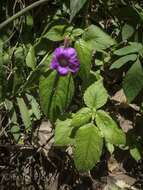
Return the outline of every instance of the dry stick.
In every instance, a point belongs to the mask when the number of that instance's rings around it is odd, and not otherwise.
[[[43,3],[45,3],[49,0],[40,0],[30,5],[18,12],[14,15],[5,21],[0,24],[0,31],[2,29],[10,23],[19,17],[23,15],[28,11],[38,6]]]

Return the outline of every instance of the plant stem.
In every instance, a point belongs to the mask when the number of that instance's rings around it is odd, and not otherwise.
[[[38,1],[37,1],[23,9],[12,16],[0,24],[0,31],[2,29],[10,23],[19,17],[23,15],[28,11],[40,5],[40,4],[48,2],[48,0],[40,0]]]

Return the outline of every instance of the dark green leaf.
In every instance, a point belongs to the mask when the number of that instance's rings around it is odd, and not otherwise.
[[[125,94],[127,97],[129,103],[134,100],[135,96],[136,97],[143,87],[143,70],[140,62],[138,58],[137,60],[132,66],[126,74],[126,75],[123,81],[123,87]]]
[[[122,29],[122,39],[125,40],[129,39],[133,34],[135,30],[134,30],[133,26],[129,25],[130,24],[125,23]]]
[[[121,67],[125,64],[130,61],[135,61],[137,58],[137,54],[130,54],[132,55],[127,55],[120,58],[114,62],[113,63],[110,68],[111,69],[117,69]]]
[[[74,93],[74,84],[72,76],[70,74],[66,76],[59,76],[57,72],[56,71],[52,71],[54,72],[51,72],[42,76],[41,75],[39,87],[40,93],[40,99],[42,110],[44,111],[45,115],[47,115],[49,119],[54,120],[58,117],[63,113],[70,103]]]
[[[86,29],[84,35],[83,33],[83,38],[92,48],[93,49],[99,50],[99,51],[107,48],[115,44],[116,43],[114,39],[113,39],[106,33],[100,28],[99,27],[95,25],[92,25],[90,26]]]
[[[139,51],[143,49],[143,48],[142,44],[135,42],[131,42],[133,43],[129,43],[131,44],[127,46],[122,48],[115,51],[114,50],[114,54],[121,56],[133,53],[139,53]]]
[[[70,0],[70,13],[71,11],[70,18],[70,22],[74,17],[80,10],[84,5],[85,4],[87,0]]]

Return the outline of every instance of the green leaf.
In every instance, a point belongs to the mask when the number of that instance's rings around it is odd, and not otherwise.
[[[19,108],[22,120],[25,126],[26,130],[29,130],[29,127],[30,129],[32,125],[30,117],[29,111],[23,99],[24,98],[17,98],[17,101]]]
[[[141,153],[140,152],[138,148],[136,147],[134,147],[130,149],[130,153],[133,158],[137,161],[140,161],[138,160],[142,159]]]
[[[96,49],[98,51],[103,50],[107,48],[108,48],[116,43],[114,39],[113,39],[106,33],[100,28],[99,27],[95,25],[92,25],[88,27],[85,31],[83,35],[83,39],[93,48],[91,49]]]
[[[100,155],[101,157],[103,143],[102,138],[100,135],[100,133],[96,126],[92,124],[88,124],[78,129],[75,139],[74,159],[75,165],[78,170],[83,171],[87,171],[93,168],[98,161],[100,160]]]
[[[66,26],[67,25],[55,25],[57,26],[53,26],[44,36],[46,38],[52,41],[62,41],[64,38],[64,33]]]
[[[121,67],[125,64],[130,61],[135,61],[137,58],[137,54],[130,54],[132,55],[127,55],[120,58],[114,62],[113,63],[110,68],[111,69],[117,69]]]
[[[122,29],[122,37],[123,41],[129,39],[133,34],[135,30],[134,30],[133,26],[129,25],[130,24],[125,23]]]
[[[78,127],[83,125],[87,123],[89,123],[90,120],[92,116],[91,110],[90,109],[85,107],[86,108],[83,108],[80,110],[73,116],[71,124],[72,127]]]
[[[70,138],[70,135],[72,130],[71,123],[71,119],[65,119],[67,120],[63,121],[58,120],[56,123],[55,134],[54,139],[55,137],[55,145],[60,146],[65,146],[71,144],[72,144],[73,139]]]
[[[106,146],[107,148],[111,155],[114,151],[114,145],[107,142],[106,141]]]
[[[5,70],[3,66],[3,60],[2,62],[3,56],[2,58],[2,54],[0,51],[0,103],[4,100],[5,96],[4,98],[5,94],[6,80],[5,74]]]
[[[119,128],[118,127],[115,121],[105,112],[101,110],[100,110],[96,112],[96,123],[97,125],[101,131],[101,132],[108,143],[116,145],[125,144],[126,140],[124,132]]]
[[[75,16],[80,10],[84,5],[85,4],[87,0],[70,0],[70,13],[71,11],[70,17],[70,21],[72,21],[72,20]]]
[[[84,32],[84,30],[80,28],[77,28],[72,31],[72,35],[73,37],[77,37],[83,34]]]
[[[35,69],[36,65],[35,51],[33,46],[31,46],[26,57],[26,62],[27,66],[31,68],[33,71]]]
[[[75,47],[77,51],[78,56],[80,60],[80,70],[79,74],[83,81],[87,81],[89,77],[91,66],[92,51],[91,50],[89,46],[84,40],[81,39],[75,43]]]
[[[133,53],[139,53],[139,51],[143,49],[143,48],[142,44],[135,42],[130,42],[130,45],[127,46],[119,49],[115,51],[114,50],[114,54],[121,56]]]
[[[137,60],[131,67],[126,74],[126,75],[123,81],[123,87],[125,94],[127,97],[129,103],[133,101],[134,99],[142,89],[143,87],[143,70],[140,62],[138,58]]]
[[[14,138],[16,142],[19,140],[20,136],[20,130],[18,125],[13,125],[10,130],[10,131]]]
[[[90,108],[93,108],[97,109],[101,107],[107,102],[108,96],[106,89],[104,88],[102,80],[100,80],[96,82],[88,87],[84,94],[84,101],[86,105]]]
[[[40,106],[39,105],[35,98],[31,95],[27,94],[26,95],[27,97],[31,106],[31,111],[35,116],[37,120],[40,120],[41,116]]]
[[[72,76],[70,74],[66,76],[59,76],[57,72],[55,71],[51,72],[50,72],[40,77],[39,89],[40,93],[40,97],[41,107],[45,114],[46,115],[50,118],[48,119],[54,120],[62,114],[69,105],[72,99],[74,92],[74,84]]]

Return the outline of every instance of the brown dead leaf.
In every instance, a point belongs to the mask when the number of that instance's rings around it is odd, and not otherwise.
[[[125,133],[126,133],[130,130],[133,129],[133,122],[130,120],[126,119],[122,116],[119,114],[118,113],[118,118],[117,119],[119,123],[121,128],[122,128]]]
[[[120,105],[124,107],[128,107],[127,99],[123,90],[124,89],[121,89],[115,93],[111,98],[111,100],[115,101]]]
[[[108,170],[109,172],[113,174],[116,173],[116,174],[119,173],[124,172],[124,170],[121,163],[120,163],[115,159],[113,155],[111,155],[111,156],[107,162]]]
[[[121,89],[115,93],[111,98],[111,100],[115,101],[117,104],[118,105],[123,108],[126,108],[130,107],[136,111],[139,111],[140,109],[140,107],[135,104],[128,104],[128,101],[126,96],[123,90],[124,89]]]
[[[33,142],[34,146],[35,146],[40,149],[39,150],[43,149],[42,150],[46,157],[48,154],[49,150],[50,150],[52,145],[54,141],[53,136],[53,131],[52,126],[50,122],[51,121],[43,121],[39,127],[37,128],[36,129],[34,133],[33,134]]]

